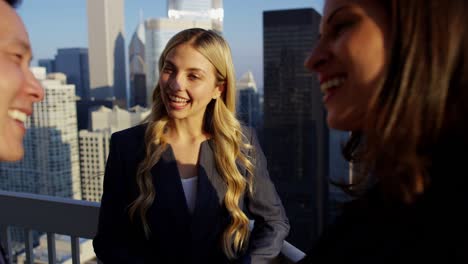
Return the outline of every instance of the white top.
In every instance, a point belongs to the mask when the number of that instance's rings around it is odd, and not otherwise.
[[[199,177],[190,177],[192,178],[185,179],[181,179],[184,192],[188,208],[191,214],[192,213],[193,213],[195,206],[197,191],[197,178]]]

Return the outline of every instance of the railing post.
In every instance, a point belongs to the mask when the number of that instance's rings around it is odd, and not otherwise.
[[[33,242],[33,238],[31,229],[25,229],[25,243],[26,263],[29,264],[34,264]]]
[[[10,229],[9,226],[5,225],[2,225],[0,226],[1,230],[1,242],[4,250],[7,255],[7,257],[10,261],[11,263],[12,258],[11,239]]]
[[[55,234],[53,233],[48,232],[47,235],[47,240],[48,256],[49,264],[56,264],[56,253],[55,238]]]
[[[75,264],[80,264],[80,246],[79,237],[73,236],[71,236],[71,241],[72,259],[72,263]]]

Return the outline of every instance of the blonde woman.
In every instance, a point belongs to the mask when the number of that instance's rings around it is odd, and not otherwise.
[[[266,169],[266,160],[252,131],[243,128],[235,116],[235,76],[229,47],[223,38],[212,31],[194,28],[180,32],[169,41],[160,58],[159,66],[160,78],[153,95],[152,111],[147,123],[113,134],[111,141],[111,149],[107,163],[98,230],[94,243],[95,251],[99,259],[105,263],[270,263],[279,254],[283,241],[290,229],[283,207]],[[256,221],[253,230],[249,232],[249,216]]]

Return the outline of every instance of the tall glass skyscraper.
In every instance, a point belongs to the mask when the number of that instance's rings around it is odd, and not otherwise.
[[[55,57],[55,67],[54,71],[63,73],[67,76],[67,80],[68,84],[74,84],[75,86],[76,95],[85,100],[89,98],[89,71],[88,52],[88,48],[62,48],[57,50],[57,54]]]
[[[248,70],[237,82],[237,110],[238,118],[242,121],[244,125],[251,127],[256,127],[258,123],[260,115],[260,105],[259,96],[254,78],[252,72]]]
[[[129,96],[130,100],[130,106],[140,105],[144,107],[147,106],[146,91],[146,73],[145,50],[146,36],[145,30],[145,26],[142,20],[138,25],[132,37],[129,47],[129,59],[130,81],[130,92]]]
[[[313,8],[300,9],[268,11],[263,13],[264,81],[264,109],[263,148],[268,162],[270,175],[275,183],[288,215],[291,225],[290,235],[288,241],[303,250],[307,249],[320,234],[327,222],[328,190],[328,183],[329,133],[326,123],[326,115],[318,82],[314,75],[306,70],[303,63],[307,55],[316,42],[318,35],[318,27],[321,16]]]

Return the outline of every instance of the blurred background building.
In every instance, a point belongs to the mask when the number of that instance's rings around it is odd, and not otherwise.
[[[210,28],[220,33],[224,32],[223,31],[223,27],[224,11],[223,4],[222,0],[195,0],[197,1],[189,0],[168,0],[168,17],[171,19],[178,19],[203,20],[208,20],[211,24]]]
[[[321,17],[313,8],[301,9],[266,11],[263,14],[264,81],[264,126],[261,133],[262,137],[262,146],[268,161],[268,168],[272,178],[275,183],[287,212],[292,227],[288,240],[300,249],[305,250],[317,239],[327,222],[328,188],[329,131],[327,127],[324,108],[318,82],[312,73],[308,72],[304,66],[304,61],[318,37],[318,27]]]

